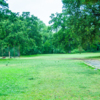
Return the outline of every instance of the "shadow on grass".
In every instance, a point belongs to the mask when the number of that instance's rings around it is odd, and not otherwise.
[[[92,56],[90,57],[85,57],[86,59],[90,59],[99,58],[100,60],[100,56]]]
[[[10,88],[1,87],[5,90],[4,91],[0,91],[0,96],[6,96],[10,95],[15,94],[25,93],[25,91],[27,87],[8,87]]]
[[[93,56],[89,57],[79,58],[60,58],[63,60],[83,60],[96,59],[100,59],[100,56]]]
[[[0,96],[7,96],[7,94],[4,94],[0,93]]]

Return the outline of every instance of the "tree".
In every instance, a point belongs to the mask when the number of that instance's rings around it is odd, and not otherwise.
[[[100,8],[99,4],[100,2],[96,2],[95,0],[95,3],[91,5],[92,4],[84,5],[82,4],[83,0],[79,1],[80,0],[73,0],[67,1],[69,0],[63,0],[64,8],[63,12],[70,17],[67,18],[67,26],[68,24],[67,28],[69,25],[71,31],[74,32],[75,32],[78,42],[79,40],[79,45],[81,45],[81,46],[85,44],[92,44],[96,39],[96,37],[100,34],[98,34],[100,30],[99,29],[100,24],[99,22],[100,18],[99,14]],[[87,2],[90,0],[85,1]]]

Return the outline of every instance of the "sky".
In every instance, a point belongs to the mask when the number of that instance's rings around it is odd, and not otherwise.
[[[7,2],[9,5],[9,9],[13,12],[20,12],[20,14],[23,12],[30,12],[30,14],[35,16],[39,18],[41,20],[47,25],[50,25],[48,23],[50,20],[50,15],[53,13],[57,13],[55,12],[61,13],[62,11],[62,4],[61,0],[8,0]]]

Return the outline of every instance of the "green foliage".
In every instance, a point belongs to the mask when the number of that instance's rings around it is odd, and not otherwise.
[[[78,49],[80,48],[76,49],[75,49],[70,52],[73,53],[84,53],[85,51],[85,50],[81,48],[81,50]]]
[[[64,51],[69,52],[74,49],[79,47],[80,46],[86,50],[88,49],[89,51],[95,51],[99,50],[99,48],[98,46],[93,49],[95,47],[91,45],[93,44],[99,45],[100,43],[100,39],[98,38],[100,35],[100,27],[99,29],[100,23],[99,24],[100,18],[100,2],[96,0],[94,4],[92,1],[86,0],[62,0],[63,4],[63,13],[58,14],[58,13],[50,15],[51,19],[50,23],[52,23],[51,25],[52,29],[55,33],[53,39],[54,37],[54,47],[58,48],[61,47]],[[87,4],[83,4],[87,2],[92,2]],[[89,44],[91,48],[88,48]],[[56,32],[55,30],[56,28]],[[87,49],[85,49],[86,47]]]
[[[81,0],[84,5],[84,3],[87,4],[93,4],[99,2],[99,0]]]
[[[30,13],[28,12],[23,12],[22,15],[20,15],[17,13],[9,12],[11,13],[5,13],[4,16],[9,16],[6,18],[4,17],[0,22],[0,37],[1,49],[2,55],[5,55],[2,53],[6,50],[7,46],[8,48],[11,47],[9,48],[17,47],[18,49],[18,53],[20,57],[20,53],[25,55],[26,54],[32,54],[39,53],[40,51],[41,46],[42,48],[42,34],[40,29],[39,31],[39,26],[40,20],[36,17],[34,15],[30,15]],[[44,31],[45,29],[46,31],[45,27],[47,26],[42,26]],[[10,48],[8,51],[5,52],[11,52]],[[42,21],[40,22],[44,24]]]

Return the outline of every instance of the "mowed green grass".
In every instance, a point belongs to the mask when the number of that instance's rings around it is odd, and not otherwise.
[[[100,100],[100,70],[95,70],[92,68],[86,65],[82,60],[68,59],[69,58],[91,58],[93,57],[98,58],[100,55],[100,53],[85,53],[81,54],[58,54],[31,56],[27,57],[29,56],[19,58],[11,59],[0,59],[0,100]]]

